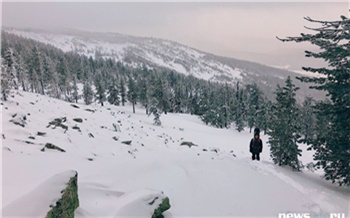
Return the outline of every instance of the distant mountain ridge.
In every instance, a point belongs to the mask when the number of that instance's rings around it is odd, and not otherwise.
[[[138,67],[145,66],[149,68],[162,69],[169,69],[185,75],[189,75],[210,81],[215,82],[234,84],[240,82],[244,84],[257,83],[262,91],[271,99],[274,99],[274,94],[277,84],[283,85],[289,74],[295,83],[301,90],[298,94],[298,99],[301,100],[308,95],[321,99],[323,95],[317,91],[308,89],[308,85],[295,80],[297,73],[260,64],[227,57],[222,57],[192,48],[173,41],[147,37],[139,37],[115,33],[108,33],[86,32],[74,30],[56,30],[54,31],[12,28],[3,28],[7,32],[48,44],[52,45],[67,52],[72,51],[79,54],[94,57],[111,58],[133,67]]]

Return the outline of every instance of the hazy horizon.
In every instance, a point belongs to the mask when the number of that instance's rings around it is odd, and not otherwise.
[[[265,2],[255,3],[230,2],[220,3],[124,3],[117,2],[99,3],[37,3],[11,3],[7,2],[2,4],[2,25],[17,28],[52,29],[66,28],[94,32],[111,32],[144,37],[151,37],[171,40],[216,55],[229,57],[256,62],[276,67],[284,67],[291,70],[301,70],[300,67],[309,64],[320,64],[304,57],[304,50],[314,48],[307,44],[281,43],[276,37],[296,36],[303,32],[308,32],[303,26],[315,26],[302,18],[306,16],[321,20],[338,20],[341,15],[347,15],[349,6],[347,2],[329,3],[269,3]]]

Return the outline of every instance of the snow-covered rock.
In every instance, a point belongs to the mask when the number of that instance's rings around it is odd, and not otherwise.
[[[75,210],[79,205],[78,193],[77,186],[77,172],[73,171],[69,171],[62,173],[58,174],[51,177],[28,193],[20,197],[2,209],[2,213],[3,217],[49,217],[57,217],[68,218],[73,216]]]

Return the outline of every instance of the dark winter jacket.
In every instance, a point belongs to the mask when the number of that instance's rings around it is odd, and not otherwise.
[[[250,143],[250,152],[254,154],[257,154],[262,152],[263,144],[261,139],[260,138],[258,139],[253,138]]]

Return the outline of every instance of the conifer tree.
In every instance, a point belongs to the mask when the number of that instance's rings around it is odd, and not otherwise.
[[[104,82],[102,78],[101,72],[97,72],[97,74],[94,82],[95,84],[96,89],[95,98],[101,106],[104,106],[104,101],[106,100],[105,87],[104,89],[105,85]]]
[[[245,125],[244,124],[244,113],[245,107],[244,109],[243,94],[243,90],[239,88],[239,83],[237,83],[236,86],[236,94],[235,109],[234,114],[235,118],[236,130],[240,132],[244,129]]]
[[[301,133],[304,137],[302,141],[305,142],[307,142],[312,138],[313,132],[315,129],[316,120],[313,107],[315,103],[315,101],[310,97],[306,97],[304,100],[303,104],[302,102],[300,121],[299,120],[300,126]]]
[[[134,80],[131,76],[129,76],[128,81],[128,88],[127,97],[130,103],[131,101],[133,108],[133,113],[135,113],[135,105],[138,98],[138,92],[137,87]]]
[[[138,98],[139,101],[144,108],[145,106],[146,111],[147,116],[149,112],[149,110],[148,112],[149,98],[149,94],[147,82],[145,78],[140,78],[138,82],[139,91]]]
[[[257,122],[259,109],[262,105],[261,98],[261,93],[256,83],[251,84],[247,85],[248,98],[247,101],[247,124],[251,133],[252,128],[255,126],[261,128],[261,127],[257,125]]]
[[[159,104],[158,100],[154,97],[152,97],[150,101],[149,112],[149,117],[152,114],[154,117],[154,125],[158,125],[157,126],[161,125],[160,116],[162,112],[161,111],[157,106],[158,104],[159,106]]]
[[[13,84],[14,78],[15,63],[14,62],[13,52],[11,48],[8,48],[5,53],[4,60],[3,58],[4,64],[4,68],[2,69],[1,82],[1,91],[2,99],[5,101],[7,101],[7,99]]]
[[[121,78],[120,80],[120,84],[119,88],[120,86],[120,89],[121,101],[123,107],[127,101],[126,98],[126,91],[125,82],[123,78]]]
[[[19,86],[21,86],[23,91],[27,91],[27,73],[28,69],[27,69],[23,59],[22,56],[19,55],[17,59],[17,64],[15,66],[16,76],[18,80]]]
[[[269,135],[269,143],[271,147],[270,151],[270,155],[275,164],[278,164],[279,166],[286,165],[291,166],[295,170],[301,170],[301,164],[297,157],[301,155],[301,150],[299,149],[297,144],[300,137],[297,119],[299,111],[297,107],[295,98],[296,92],[299,88],[295,87],[295,86],[289,76],[288,76],[285,87],[282,88],[278,85],[276,92],[276,102],[274,105],[274,112],[271,121]]]
[[[94,93],[91,87],[91,85],[89,81],[85,81],[84,83],[83,90],[83,98],[86,105],[88,105],[92,103],[94,97]]]
[[[72,95],[73,101],[75,101],[75,103],[78,103],[78,100],[82,97],[79,94],[79,89],[77,83],[77,78],[75,74],[73,77],[73,78]]]
[[[119,106],[120,102],[119,94],[119,90],[117,86],[117,79],[115,78],[113,78],[111,83],[108,89],[108,94],[109,94],[107,99],[110,104]]]
[[[336,182],[340,185],[350,185],[350,160],[349,156],[350,152],[350,91],[350,19],[342,15],[338,21],[324,21],[314,20],[308,17],[304,19],[314,24],[321,25],[317,28],[307,28],[311,33],[306,34],[302,33],[300,37],[288,37],[281,41],[308,42],[319,47],[319,50],[313,51],[305,51],[307,57],[324,60],[328,66],[324,67],[302,67],[306,71],[321,74],[321,77],[299,77],[302,82],[311,82],[317,84],[310,87],[311,88],[326,91],[329,101],[318,102],[315,106],[315,111],[320,121],[327,120],[326,128],[322,131],[318,131],[313,139],[308,142],[316,152],[314,158],[317,162],[316,166],[324,168],[325,174],[325,179]]]

